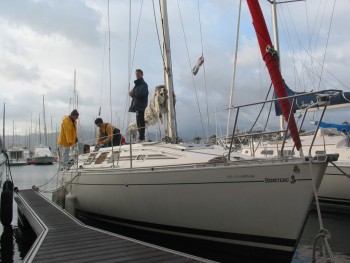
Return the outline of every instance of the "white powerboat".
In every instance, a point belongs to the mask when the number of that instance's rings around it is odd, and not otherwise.
[[[27,161],[24,155],[25,148],[21,146],[13,146],[8,149],[9,163],[10,166],[25,165],[27,165]]]
[[[55,157],[48,146],[40,145],[38,146],[36,146],[35,149],[34,154],[32,158],[32,163],[38,165],[49,164],[53,164]]]

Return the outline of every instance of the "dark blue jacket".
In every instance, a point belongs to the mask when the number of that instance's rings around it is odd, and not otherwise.
[[[142,78],[134,81],[135,85],[131,92],[132,92],[132,100],[131,105],[128,112],[144,111],[147,106],[148,100],[148,94],[149,94],[148,90],[148,86],[146,82]]]

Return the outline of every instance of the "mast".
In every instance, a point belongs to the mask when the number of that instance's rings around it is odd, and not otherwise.
[[[277,16],[277,12],[276,7],[277,3],[276,0],[271,0],[271,4],[272,20],[273,29],[274,43],[274,47],[277,52],[279,52],[279,37],[278,33]],[[279,67],[281,71],[281,67],[279,63]]]
[[[277,98],[287,97],[286,87],[279,68],[278,54],[273,48],[272,44],[267,28],[260,6],[259,2],[255,0],[246,0],[253,20],[253,24],[255,29],[259,44],[261,53],[264,61],[269,72],[270,77],[274,87],[275,93]],[[296,123],[293,114],[290,114],[290,122],[289,129],[290,131],[297,150],[301,149],[301,143]],[[284,120],[288,122],[289,115],[291,108],[290,103],[288,99],[284,99],[279,101],[284,116]]]
[[[276,10],[277,4],[277,0],[268,0],[268,3],[269,1],[271,5],[272,21],[273,30],[274,44],[274,49],[278,52],[279,56],[279,60],[281,60],[280,54],[279,41],[278,27],[277,18],[277,8]],[[282,115],[280,115],[280,129],[283,130],[284,128],[284,120]],[[304,0],[291,0],[289,1],[281,2],[278,4],[285,3],[302,1]],[[281,72],[281,65],[279,62],[279,66]]]
[[[274,47],[276,51],[277,51],[280,56],[279,47],[279,39],[278,30],[277,17],[277,13],[276,4],[277,6],[276,0],[272,0],[270,1],[271,5],[272,21],[273,31],[274,43]],[[281,114],[279,118],[280,120],[280,129],[283,130],[284,128],[284,120],[282,115]],[[279,62],[279,68],[281,72],[281,66]]]
[[[5,146],[5,104],[4,102],[3,109],[3,149],[7,148]]]
[[[43,116],[44,128],[44,132],[45,146],[46,146],[48,145],[47,136],[46,119],[45,114],[45,109],[44,98],[44,94],[43,97]]]
[[[242,0],[239,1],[238,17],[236,34],[235,51],[234,63],[233,68],[233,73],[231,83],[231,88],[228,109],[227,127],[226,136],[227,139],[230,133],[230,124],[231,114],[231,110],[233,99],[234,90],[234,86],[236,71],[237,56],[238,50],[238,42],[239,34],[240,22],[241,8],[241,4]]]
[[[30,151],[31,151],[31,147],[32,133],[32,113],[31,116],[31,122],[29,132],[29,148],[28,146],[29,150]]]
[[[54,148],[54,144],[55,146],[54,142],[53,127],[52,118],[52,114],[51,116],[51,146],[53,150]]]
[[[176,125],[175,124],[176,120],[174,104],[173,77],[172,70],[172,66],[170,46],[170,41],[168,20],[167,9],[167,4],[166,0],[160,0],[161,17],[163,33],[163,52],[165,68],[164,69],[164,76],[166,89],[168,93],[167,108],[167,132],[166,130],[167,135],[171,140],[172,143],[176,143],[177,135]]]
[[[73,109],[76,109],[77,105],[76,92],[76,68],[74,71],[74,81],[73,96],[74,94],[73,101]]]
[[[39,114],[39,145],[41,145],[41,133],[40,120],[40,112]]]

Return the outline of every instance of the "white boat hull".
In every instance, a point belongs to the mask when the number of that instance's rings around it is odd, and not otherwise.
[[[6,160],[5,154],[1,153],[0,154],[0,187],[2,187],[2,183],[4,179],[5,172]]]
[[[327,168],[323,179],[319,189],[318,194],[320,201],[327,204],[336,205],[350,206],[350,176],[350,168],[349,163],[335,162],[336,165],[344,172],[349,176],[345,175],[341,172],[335,167],[330,163]]]
[[[346,140],[341,136],[328,136],[324,137],[316,136],[316,143],[312,149],[312,154],[315,155],[320,153],[324,154],[326,152],[330,154],[339,154],[339,160],[333,163],[349,176],[345,175],[331,164],[329,164],[327,168],[318,193],[320,202],[330,205],[334,205],[334,207],[340,211],[346,206],[350,207],[350,161],[350,147],[346,146]],[[259,146],[254,155],[259,158],[270,158],[277,155],[277,149],[280,149],[281,143],[275,143],[270,142]],[[308,153],[312,136],[301,136],[304,152]],[[288,139],[285,148],[285,152],[292,152],[294,144]],[[250,147],[246,147],[241,150],[241,153],[250,155],[251,153]],[[261,153],[267,153],[269,150],[271,155],[267,156]]]
[[[16,160],[10,159],[9,161],[9,165],[12,166],[16,166],[27,165],[27,161],[24,159],[20,159]]]
[[[314,180],[310,174],[310,167],[308,162],[299,159],[286,162],[275,161],[265,161],[242,164],[211,164],[187,166],[169,169],[150,169],[121,170],[111,168],[102,170],[79,170],[80,175],[75,178],[71,191],[76,200],[76,210],[97,219],[148,230],[252,248],[272,250],[285,253],[289,259],[293,254],[308,214],[309,208],[313,199],[313,182],[318,188],[326,167],[326,162],[318,162],[312,165],[312,169]],[[68,182],[75,175],[70,172],[63,172],[63,182]]]

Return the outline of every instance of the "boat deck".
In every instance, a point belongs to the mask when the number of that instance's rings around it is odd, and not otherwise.
[[[84,224],[50,201],[39,193],[31,189],[29,190],[22,190],[15,194],[15,199],[18,205],[19,210],[25,217],[37,235],[36,239],[30,250],[25,257],[24,262],[98,262],[205,262],[210,262],[210,261],[143,242],[91,227]]]

